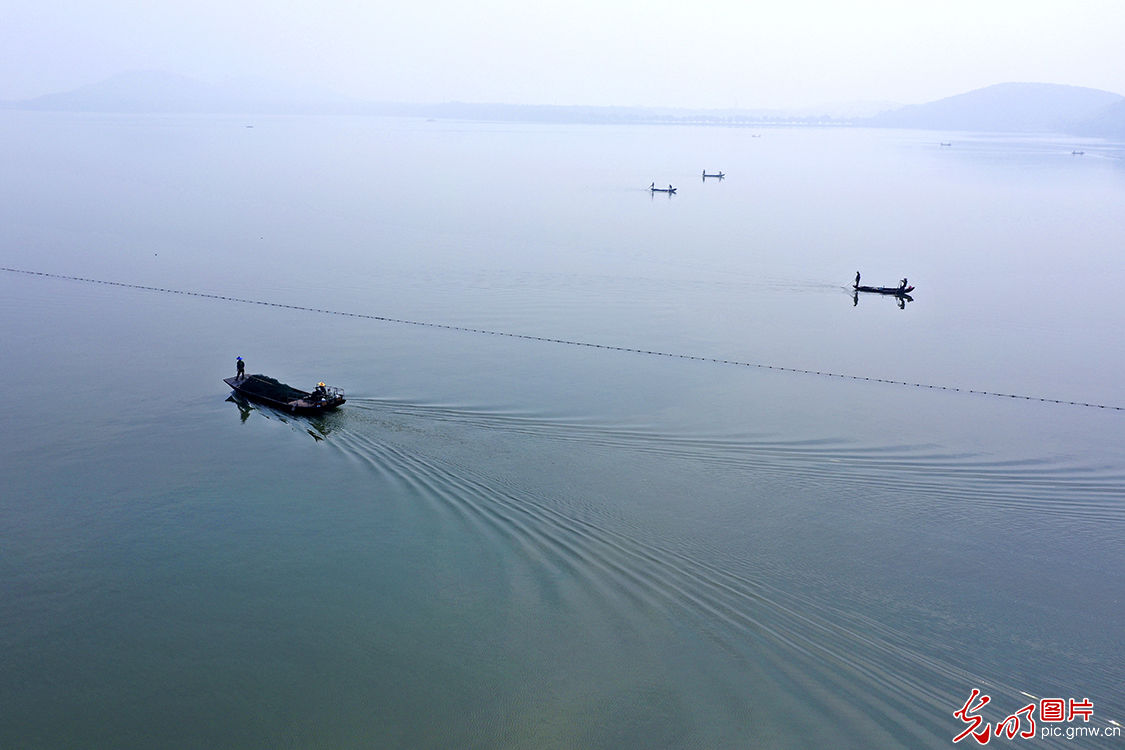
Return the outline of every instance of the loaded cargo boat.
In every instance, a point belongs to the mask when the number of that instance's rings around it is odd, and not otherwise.
[[[236,376],[223,379],[234,391],[248,400],[259,402],[293,413],[319,413],[333,409],[345,403],[344,393],[342,389],[319,383],[312,392],[306,392],[292,387],[277,380],[261,374],[255,374],[246,376]]]

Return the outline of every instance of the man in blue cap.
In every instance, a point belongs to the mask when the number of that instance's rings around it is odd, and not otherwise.
[[[236,375],[239,380],[245,378],[245,365],[243,359],[239,355],[236,359]]]

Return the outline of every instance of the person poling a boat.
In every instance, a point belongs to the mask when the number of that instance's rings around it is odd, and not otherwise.
[[[880,287],[860,285],[861,276],[857,270],[853,287],[856,292],[866,292],[893,295],[906,296],[915,288],[909,284],[909,280],[905,277],[900,280],[898,285],[893,287]]]

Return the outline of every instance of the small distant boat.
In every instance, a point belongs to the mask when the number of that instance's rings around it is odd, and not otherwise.
[[[1073,152],[1072,150],[1072,155],[1084,155],[1084,151],[1078,150],[1074,150]]]
[[[907,295],[916,288],[912,285],[905,287],[882,287],[860,286],[853,286],[853,289],[858,292],[866,292],[890,295],[903,296]]]
[[[334,409],[345,403],[344,390],[321,383],[311,392],[303,391],[261,374],[255,374],[241,377],[237,376],[223,379],[234,391],[247,399],[266,404],[293,413],[319,413]]]
[[[710,174],[704,170],[702,175],[703,179],[710,178],[714,178],[723,179],[726,175],[722,172]]]
[[[668,186],[668,188],[660,188],[656,187],[654,182],[650,187],[650,191],[654,193],[657,192],[661,192],[665,193],[672,194],[676,193],[676,189],[671,185]]]
[[[949,142],[941,142],[940,145],[942,147],[951,147],[953,143]]]

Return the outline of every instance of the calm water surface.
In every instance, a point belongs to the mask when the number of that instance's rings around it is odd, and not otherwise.
[[[0,266],[0,371],[9,393],[0,451],[0,746],[20,748],[155,747],[770,747],[945,747],[967,726],[953,716],[976,687],[993,698],[979,714],[994,724],[1038,697],[1089,698],[1100,731],[1125,720],[1122,599],[1125,594],[1124,311],[1113,293],[1125,280],[1125,147],[1102,142],[896,131],[496,125],[383,119],[126,117],[5,113],[0,120]],[[348,390],[348,405],[331,415],[303,420],[226,400],[236,354],[250,367],[303,387],[322,379]],[[849,292],[857,268],[869,284],[915,283],[913,302]],[[1040,746],[1120,747],[1119,738],[1038,740]],[[648,193],[651,181],[680,188],[674,197]]]

